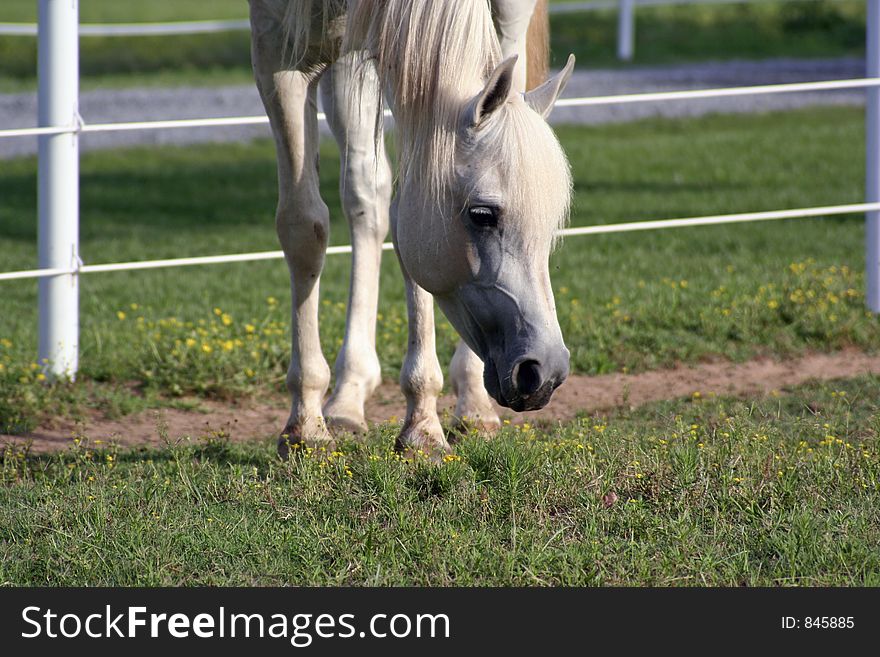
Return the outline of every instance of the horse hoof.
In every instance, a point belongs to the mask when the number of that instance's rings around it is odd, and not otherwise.
[[[445,438],[443,430],[437,417],[412,421],[404,427],[395,444],[395,450],[400,453],[406,458],[415,459],[424,458],[432,462],[439,462],[453,450]]]
[[[325,416],[325,420],[328,429],[333,436],[340,436],[346,434],[350,434],[356,436],[362,436],[367,433],[368,429],[366,421],[362,418],[340,415],[330,416]]]
[[[323,450],[329,453],[335,450],[336,444],[332,437],[325,429],[313,432],[307,436],[301,430],[286,428],[279,437],[277,444],[277,452],[280,460],[288,460],[292,454],[300,454],[307,453],[311,450]]]
[[[497,434],[501,427],[501,421],[496,415],[494,418],[472,417],[465,416],[460,418],[456,417],[447,434],[447,439],[451,442],[457,441],[474,432],[481,437],[486,438],[490,438]]]

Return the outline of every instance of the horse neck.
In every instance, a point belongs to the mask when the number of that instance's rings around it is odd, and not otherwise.
[[[417,141],[433,133],[444,133],[454,131],[457,126],[462,108],[483,88],[483,79],[479,73],[473,72],[469,75],[463,75],[453,84],[444,84],[439,79],[437,85],[424,95],[410,95],[406,92],[395,92],[402,85],[407,85],[406,74],[396,71],[390,73],[386,79],[387,98],[400,136],[405,142]]]

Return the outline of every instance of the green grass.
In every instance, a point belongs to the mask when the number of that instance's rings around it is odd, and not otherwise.
[[[691,5],[639,8],[636,15],[635,65],[666,64],[729,59],[762,59],[774,57],[817,57],[858,56],[864,52],[865,36],[864,2],[808,0],[804,2],[756,2],[727,5]],[[569,52],[574,52],[583,67],[616,66],[617,11],[606,11],[551,17],[552,62],[561,67]]]
[[[602,418],[588,418],[560,427],[508,427],[492,442],[467,437],[443,465],[403,461],[391,451],[395,426],[375,427],[364,444],[347,444],[333,454],[308,453],[281,464],[271,443],[232,444],[220,433],[171,442],[161,450],[119,451],[111,445],[80,439],[55,456],[34,456],[8,448],[0,472],[0,581],[7,585],[655,585],[665,586],[880,585],[880,446],[879,379],[863,378],[824,386],[814,385],[755,401],[695,397]]]
[[[756,2],[745,4],[640,8],[637,15],[636,65],[738,58],[859,56],[864,50],[865,32],[864,3],[853,0],[808,0],[804,2]],[[203,85],[248,83],[251,79],[248,32],[165,37],[113,38],[88,38],[81,41],[81,71],[83,88],[169,84],[196,84]],[[616,13],[603,11],[554,16],[551,21],[553,63],[561,66],[570,51],[577,55],[580,67],[616,66]],[[223,2],[172,2],[168,0],[141,3],[101,1],[82,2],[81,17],[82,22],[137,22],[177,20],[244,18],[248,12],[243,0],[227,0]],[[29,37],[0,37],[0,90],[11,91],[34,88],[36,68],[36,40]],[[36,3],[29,0],[7,0],[0,11],[0,21],[35,21]]]
[[[223,33],[164,37],[112,38],[92,37],[81,39],[81,71],[83,87],[197,84],[203,85],[249,83],[253,78],[250,70],[249,35],[247,30]],[[247,19],[248,9],[246,0],[156,0],[148,2],[119,2],[108,0],[87,0],[80,3],[80,22],[85,23],[126,23],[198,20]],[[35,88],[36,62],[36,39],[29,37],[4,37],[0,41],[0,91],[16,91]],[[37,22],[37,3],[32,0],[5,0],[0,11],[0,22]]]
[[[247,0],[212,0],[208,2],[201,0],[152,0],[148,2],[120,2],[116,0],[80,0],[79,5],[80,22],[85,23],[95,23],[160,22],[171,21],[240,19],[248,16]],[[38,3],[33,0],[4,0],[3,8],[0,12],[0,21],[17,22],[37,22]]]
[[[830,351],[853,345],[873,351],[879,343],[880,325],[864,308],[863,220],[857,216],[570,238],[552,258],[551,269],[561,323],[575,372],[587,374],[649,369],[719,357],[740,360],[762,354],[788,356],[810,350]],[[81,384],[48,388],[36,381],[36,282],[3,282],[0,321],[0,419],[6,429],[25,431],[47,410],[62,404],[73,413],[101,390],[95,404],[123,413],[133,384],[152,399],[195,393],[220,397],[282,387],[288,352],[289,310],[288,276],[282,261],[83,276],[81,283]],[[863,113],[860,109],[826,108],[753,116],[711,116],[692,121],[652,120],[627,125],[561,128],[558,132],[571,159],[575,184],[572,224],[579,225],[856,202],[863,197]],[[85,154],[82,161],[82,258],[92,263],[278,249],[273,224],[276,187],[273,146],[265,140],[250,144],[149,148]],[[5,161],[0,182],[0,271],[33,268],[36,254],[35,159]],[[383,259],[377,344],[385,378],[396,379],[404,352],[406,331],[402,281],[394,257]],[[321,332],[326,357],[332,362],[343,337],[349,258],[329,256],[322,281]],[[349,241],[338,198],[338,158],[331,143],[323,145],[322,192],[332,210],[331,241],[338,245]],[[440,361],[447,364],[457,339],[452,327],[443,319],[437,323]]]

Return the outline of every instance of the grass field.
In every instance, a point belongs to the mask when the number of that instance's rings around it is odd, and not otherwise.
[[[569,239],[553,257],[551,267],[562,326],[576,372],[636,371],[712,357],[743,359],[759,354],[789,355],[811,349],[834,350],[853,344],[871,350],[878,344],[878,323],[863,310],[863,229],[859,216],[641,233]],[[45,388],[32,358],[36,350],[36,282],[4,282],[0,337],[0,423],[8,430],[26,430],[48,408],[63,402],[74,410],[92,402],[119,413],[145,400],[130,398],[129,385],[135,382],[149,397],[195,393],[222,396],[282,387],[287,356],[289,294],[285,264],[273,262],[84,276],[82,283],[81,386]],[[628,125],[562,128],[559,132],[574,167],[574,225],[857,202],[863,195],[862,110],[828,108],[754,116],[715,116],[689,121],[652,120]],[[82,258],[91,263],[277,249],[274,232],[275,179],[273,146],[264,140],[254,144],[142,149],[85,154],[82,163]],[[33,268],[36,239],[34,158],[6,161],[0,181],[0,270]],[[396,378],[402,360],[406,332],[402,282],[393,257],[383,262],[378,347],[386,378]],[[348,258],[329,257],[322,282],[322,338],[330,362],[342,340],[348,277]],[[332,209],[331,242],[349,242],[338,201],[338,162],[333,145],[325,144],[321,172],[324,197]],[[457,338],[448,323],[440,320],[437,334],[442,363],[448,363]]]
[[[863,378],[824,386],[809,386],[758,402],[694,397],[542,431],[527,426],[506,428],[493,442],[467,437],[441,466],[403,461],[390,451],[395,427],[375,428],[365,444],[348,444],[331,454],[308,453],[280,464],[270,443],[232,444],[220,434],[169,444],[164,450],[120,452],[109,445],[79,441],[57,455],[37,457],[7,450],[0,471],[0,581],[5,585],[722,585],[880,585],[880,448],[879,379]]]
[[[398,424],[375,426],[364,443],[341,443],[336,453],[303,452],[287,464],[275,459],[274,438],[240,445],[221,431],[184,438],[168,435],[163,449],[123,449],[89,435],[72,439],[67,451],[45,456],[12,446],[0,451],[0,585],[880,585],[880,378],[864,377],[789,389],[762,399],[731,399],[702,394],[560,424],[508,426],[491,442],[469,435],[441,465],[405,461],[391,451]],[[880,345],[880,323],[864,310],[863,226],[859,216],[568,239],[552,259],[551,274],[574,372],[585,374],[644,370],[720,358],[736,360]],[[36,354],[36,282],[0,283],[0,432],[22,433],[55,417],[78,418],[94,409],[117,418],[146,407],[191,404],[191,395],[223,399],[263,396],[282,387],[288,357],[289,297],[286,267],[279,261],[82,277],[81,375],[76,383],[46,386]],[[579,225],[854,202],[863,198],[863,111],[826,107],[775,114],[644,121],[627,125],[559,128],[576,180],[572,224]],[[90,263],[274,249],[275,156],[268,140],[248,144],[150,148],[88,153],[82,157],[82,258]],[[636,65],[713,59],[861,55],[864,45],[864,3],[820,1],[639,9]],[[251,83],[246,32],[186,37],[82,40],[83,86]],[[36,160],[5,160],[0,171],[0,271],[31,268],[36,262]],[[81,1],[82,22],[131,22],[243,18],[245,0]],[[582,67],[614,66],[615,13],[597,12],[553,18],[554,62],[575,51]],[[385,378],[396,378],[406,343],[404,289],[393,256],[383,260],[378,346]],[[322,343],[331,363],[342,339],[349,260],[331,256],[322,283]],[[0,37],[0,92],[35,88],[35,39]],[[338,207],[338,155],[327,143],[322,148],[321,187],[332,213],[332,244],[350,241]],[[4,0],[0,21],[34,21],[34,0]],[[437,338],[442,363],[448,363],[457,336],[441,318]]]
[[[0,583],[9,585],[344,584],[369,585],[880,585],[880,443],[879,378],[866,377],[798,388],[758,400],[734,400],[701,394],[559,425],[506,427],[493,442],[467,436],[442,465],[403,461],[390,451],[398,428],[394,423],[374,427],[365,443],[343,443],[335,454],[306,453],[285,464],[274,458],[274,439],[240,445],[221,432],[181,439],[169,435],[164,449],[126,449],[82,435],[60,454],[34,455],[10,446],[2,454],[0,493]],[[861,217],[805,220],[569,239],[553,257],[551,271],[563,329],[577,373],[632,371],[719,357],[734,359],[878,345],[878,321],[865,311]],[[36,283],[3,283],[0,289],[0,431],[21,432],[57,415],[74,419],[91,407],[116,417],[147,406],[187,403],[186,395],[259,397],[284,385],[289,307],[286,267],[280,262],[85,276],[82,281],[81,375],[77,384],[44,385],[35,354]],[[863,113],[860,109],[822,108],[775,114],[647,121],[615,126],[559,128],[574,170],[574,225],[852,202],[863,197]],[[275,169],[271,143],[151,148],[89,153],[82,158],[82,250],[86,263],[276,249],[274,233]],[[2,271],[35,266],[35,159],[28,158],[4,162],[0,178],[0,265]],[[386,377],[396,378],[405,343],[405,309],[398,265],[388,256],[383,264],[378,346]],[[322,284],[322,341],[331,361],[342,337],[349,259],[330,257]],[[322,191],[332,210],[332,243],[349,241],[338,205],[338,159],[329,143],[322,149]],[[437,335],[442,362],[447,363],[455,343],[454,331],[441,319]]]
[[[639,8],[637,22],[636,65],[737,58],[755,59],[773,57],[828,57],[860,54],[864,51],[865,27],[864,3],[856,0],[808,0],[804,2],[756,2],[744,4]],[[246,32],[165,37],[115,38],[88,38],[81,41],[81,68],[84,88],[111,86],[190,84],[251,83],[248,33]],[[552,16],[553,64],[562,64],[570,51],[576,53],[581,67],[616,66],[616,14],[607,10]],[[210,2],[158,0],[144,3],[122,3],[105,0],[81,3],[81,22],[137,22],[243,18],[248,14],[244,0]],[[29,37],[0,37],[0,90],[10,91],[35,88],[36,40]],[[36,21],[36,3],[31,0],[6,0],[0,10],[0,21]]]

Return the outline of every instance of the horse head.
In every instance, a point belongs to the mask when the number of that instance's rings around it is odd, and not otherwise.
[[[516,56],[501,61],[481,87],[462,97],[455,108],[455,121],[450,123],[452,135],[439,135],[452,148],[453,173],[441,177],[440,192],[430,193],[436,172],[426,171],[433,164],[448,167],[441,156],[419,160],[422,171],[403,170],[396,214],[407,219],[395,222],[396,247],[403,266],[416,283],[433,294],[444,313],[469,346],[484,361],[484,384],[497,403],[517,411],[541,409],[569,373],[569,355],[558,323],[549,274],[549,258],[558,230],[567,219],[571,190],[570,167],[559,143],[545,120],[572,72],[573,56],[562,71],[536,89],[523,95],[512,90]]]

